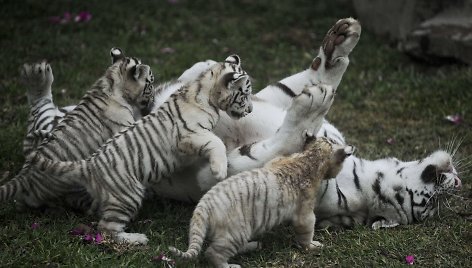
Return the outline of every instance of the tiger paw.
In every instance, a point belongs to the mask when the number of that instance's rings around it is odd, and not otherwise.
[[[360,37],[361,31],[361,26],[359,22],[352,18],[346,18],[337,21],[333,27],[329,30],[324,39],[319,53],[312,63],[311,68],[316,71],[323,64],[326,69],[330,69],[339,61],[347,57],[356,45]]]
[[[119,232],[121,233],[117,233],[114,237],[114,241],[118,243],[121,243],[133,245],[145,245],[147,244],[149,240],[146,235],[138,233],[133,233]]]
[[[211,161],[210,167],[212,174],[217,181],[221,181],[225,179],[227,175],[227,162],[225,161]]]
[[[371,227],[373,230],[377,230],[381,228],[392,228],[400,225],[399,224],[398,222],[397,222],[385,220],[381,220],[374,222]]]
[[[30,64],[25,63],[20,69],[20,79],[26,88],[27,86],[28,94],[34,97],[42,97],[51,94],[51,86],[53,82],[54,78],[51,66],[44,60],[38,63]]]
[[[311,241],[307,248],[307,250],[313,250],[320,249],[324,247],[324,245],[318,241]]]

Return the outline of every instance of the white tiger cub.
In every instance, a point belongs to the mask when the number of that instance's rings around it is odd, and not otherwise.
[[[186,252],[182,252],[173,247],[168,247],[171,252],[181,258],[188,259],[197,257],[205,239],[209,240],[209,245],[205,254],[210,263],[215,267],[239,267],[239,265],[228,264],[228,259],[238,253],[258,248],[258,242],[249,242],[257,236],[286,221],[291,222],[295,229],[296,241],[300,246],[306,249],[313,249],[323,246],[320,242],[313,240],[316,217],[313,211],[321,180],[334,177],[339,171],[345,158],[353,153],[353,146],[341,146],[330,142],[324,138],[317,138],[307,142],[302,152],[274,159],[261,168],[243,172],[233,176],[224,181],[217,184],[202,197],[194,211],[190,222],[189,239],[189,246]]]
[[[113,63],[101,78],[96,81],[74,110],[68,113],[65,117],[48,136],[47,140],[41,144],[37,150],[49,159],[62,160],[76,160],[83,159],[91,154],[118,131],[135,121],[136,111],[134,104],[143,96],[144,92],[152,91],[154,77],[149,66],[141,64],[139,60],[133,57],[125,57],[120,49],[112,48],[111,53]],[[20,172],[12,179],[0,187],[0,201],[15,200],[18,209],[25,206],[36,208],[46,205],[55,205],[64,203],[77,209],[86,210],[90,205],[89,198],[77,199],[75,195],[82,196],[85,190],[77,185],[64,184],[62,179],[36,169],[31,163],[26,162]],[[38,67],[47,68],[45,64]]]
[[[223,62],[217,64],[204,73],[196,82],[188,84],[175,93],[156,111],[124,130],[108,141],[94,154],[88,159],[75,162],[61,162],[48,159],[38,151],[31,162],[40,169],[86,188],[98,206],[100,216],[99,229],[111,233],[115,241],[136,244],[146,244],[148,240],[144,234],[130,233],[123,232],[126,225],[137,213],[149,184],[158,184],[162,180],[172,180],[173,172],[188,165],[195,159],[201,157],[208,158],[214,178],[225,179],[227,172],[226,150],[223,143],[212,131],[219,119],[219,110],[225,111],[232,118],[239,119],[252,111],[250,79],[241,66],[240,58],[236,55],[232,55]]]
[[[64,107],[57,107],[54,103],[52,97],[52,91],[51,87],[54,80],[54,75],[50,65],[44,60],[38,63],[30,64],[25,63],[20,69],[20,80],[27,89],[26,93],[30,109],[28,120],[27,131],[26,137],[23,143],[23,151],[25,156],[35,149],[48,135],[59,122],[61,122],[65,115],[77,106],[73,105]],[[156,94],[156,89],[150,83],[150,86],[145,87],[141,94],[134,96],[127,94],[124,95],[126,101],[130,107],[123,106],[127,109],[131,108],[133,116],[136,120],[150,113],[153,107],[154,99]],[[112,48],[110,53],[112,57],[112,64],[125,56],[123,52],[120,48]],[[116,122],[121,119],[115,118]],[[119,106],[115,107],[119,110]]]

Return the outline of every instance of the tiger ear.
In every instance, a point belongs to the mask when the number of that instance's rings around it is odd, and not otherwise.
[[[244,74],[239,75],[233,74],[233,78],[230,81],[227,87],[229,88],[227,89],[235,89],[244,88],[249,78],[248,75]]]
[[[225,63],[226,62],[230,63],[235,64],[238,66],[242,65],[241,64],[241,60],[239,56],[235,54],[234,54],[230,56],[225,59]]]
[[[124,58],[125,56],[123,52],[120,48],[115,47],[111,49],[110,53],[112,60],[112,64],[113,64],[119,60]]]
[[[424,183],[428,183],[435,182],[440,172],[438,166],[430,164],[423,170],[420,177]]]
[[[335,155],[335,160],[337,163],[341,163],[348,157],[354,153],[356,147],[349,145],[343,148],[336,150]]]

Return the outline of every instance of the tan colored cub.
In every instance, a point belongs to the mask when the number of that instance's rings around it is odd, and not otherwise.
[[[177,256],[186,259],[195,258],[201,250],[205,236],[209,241],[209,246],[205,254],[209,261],[216,267],[240,267],[236,265],[227,264],[228,259],[236,254],[258,248],[258,242],[248,242],[256,236],[285,221],[291,221],[295,229],[297,243],[303,248],[312,249],[323,246],[317,241],[313,241],[313,237],[315,221],[314,208],[318,190],[321,180],[335,177],[341,168],[345,158],[353,153],[353,146],[342,146],[334,144],[324,138],[310,138],[303,151],[286,157],[277,158],[268,163],[262,168],[237,174],[216,185],[201,198],[192,216],[189,233],[189,248],[185,253],[173,247],[168,248]]]

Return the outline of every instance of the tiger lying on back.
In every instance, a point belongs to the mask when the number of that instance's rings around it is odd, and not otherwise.
[[[50,159],[63,160],[83,159],[93,153],[97,148],[114,134],[134,121],[139,115],[137,102],[153,91],[153,76],[149,66],[143,65],[136,58],[125,57],[121,50],[116,48],[111,50],[113,64],[109,67],[105,73],[92,87],[73,111],[69,112],[66,116],[48,136],[48,142],[41,145],[38,149],[44,155]],[[0,187],[0,200],[5,201],[14,198],[18,207],[27,206],[36,208],[45,205],[55,205],[64,201],[70,206],[77,209],[88,209],[91,200],[85,199],[77,199],[75,194],[77,190],[82,195],[84,188],[74,187],[62,183],[61,179],[40,171],[27,162],[16,177]],[[38,64],[34,71],[45,74],[52,71],[48,64]],[[26,78],[34,80],[36,76],[32,75]]]
[[[251,97],[251,86],[249,77],[241,67],[239,57],[234,55],[229,57],[223,62],[215,65],[202,75],[196,82],[188,84],[174,94],[156,111],[138,121],[109,140],[94,154],[88,159],[75,162],[63,162],[51,160],[44,156],[40,146],[31,162],[40,169],[62,178],[64,183],[75,183],[85,187],[94,200],[100,216],[99,230],[110,232],[116,242],[144,244],[149,240],[144,234],[130,233],[123,232],[126,225],[137,213],[149,184],[158,184],[162,180],[170,180],[174,171],[184,167],[200,157],[208,158],[213,176],[223,180],[227,174],[226,148],[223,143],[212,131],[219,119],[219,110],[224,111],[234,119],[239,119],[252,111]]]
[[[351,227],[355,224],[364,224],[374,228],[395,226],[401,224],[410,224],[423,221],[433,215],[441,203],[439,198],[459,189],[461,184],[450,153],[443,151],[438,151],[418,161],[403,162],[396,159],[380,159],[372,161],[354,156],[349,157],[338,176],[331,180],[322,182],[316,214],[318,218],[319,227],[332,226]],[[294,101],[306,86],[316,82],[321,82],[336,89],[349,62],[348,56],[359,40],[361,28],[358,22],[352,19],[341,19],[328,32],[318,53],[308,69],[284,79],[259,91],[254,97],[254,111],[247,117],[235,123],[222,118],[215,131],[224,141],[230,151],[228,155],[229,173],[233,174],[252,168],[262,166],[267,160],[297,149],[291,141],[301,131],[296,124],[291,130],[293,134],[291,138],[284,136],[282,131],[288,120],[300,123],[308,118],[309,114],[296,118],[286,116],[293,108]],[[217,182],[209,174],[207,166],[203,164],[186,172],[175,174],[172,186],[168,184],[154,188],[160,195],[184,201],[195,202]],[[316,137],[326,137],[342,145],[346,144],[343,134],[325,119]],[[318,94],[326,94],[318,90]]]
[[[353,152],[353,147],[333,144],[324,138],[308,141],[302,152],[283,157],[273,159],[262,168],[243,172],[233,176],[211,188],[201,199],[193,213],[190,225],[189,236],[189,246],[187,252],[182,252],[173,247],[169,248],[171,252],[182,258],[189,259],[197,257],[206,237],[209,241],[209,246],[205,253],[206,257],[214,267],[239,267],[239,265],[226,263],[229,258],[239,253],[257,248],[259,243],[255,241],[249,242],[255,237],[286,221],[290,221],[294,226],[297,244],[306,249],[313,249],[323,246],[319,241],[313,241],[314,227],[316,219],[313,211],[321,180],[335,177],[342,165],[345,158]]]

